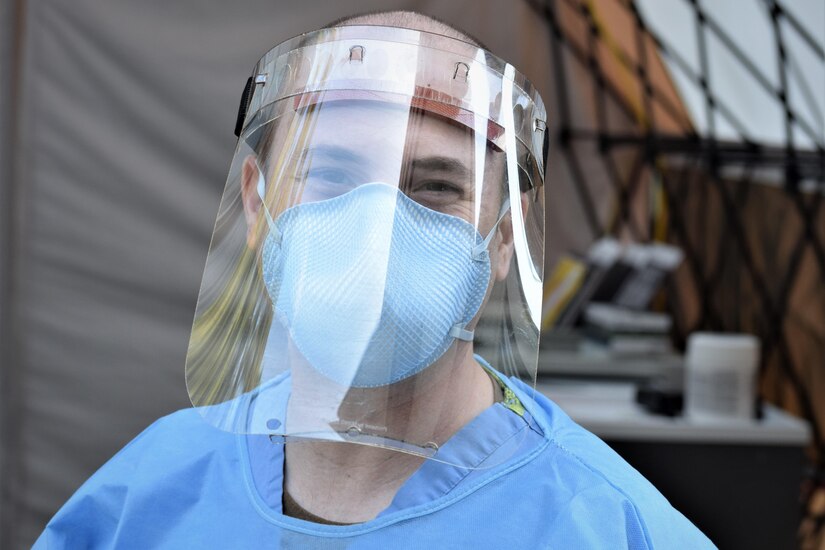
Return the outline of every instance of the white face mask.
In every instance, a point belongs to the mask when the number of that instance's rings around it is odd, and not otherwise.
[[[479,310],[490,282],[491,268],[487,246],[498,225],[498,221],[485,239],[463,219],[427,209],[386,183],[365,184],[333,199],[297,205],[283,212],[274,222],[268,215],[270,230],[262,252],[263,278],[278,320],[285,326],[298,350],[315,369],[339,384],[356,387],[373,387],[391,384],[418,373],[441,357],[456,338],[471,341],[474,334],[465,328]],[[257,191],[263,196],[263,179]]]

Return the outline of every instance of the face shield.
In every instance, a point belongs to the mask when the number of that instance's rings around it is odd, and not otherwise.
[[[514,376],[535,387],[539,332],[544,238],[543,186],[546,115],[540,97],[511,65],[468,43],[436,34],[379,26],[348,26],[317,31],[289,40],[267,53],[258,63],[244,93],[237,131],[240,137],[220,205],[202,283],[186,363],[187,386],[192,403],[211,424],[231,432],[269,435],[273,440],[312,439],[376,446],[439,460],[438,448],[445,444],[445,429],[473,397],[466,381],[490,365],[499,376]]]

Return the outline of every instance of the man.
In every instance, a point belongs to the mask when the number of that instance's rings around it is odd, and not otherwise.
[[[157,421],[93,476],[54,517],[37,543],[37,547],[214,548],[502,548],[697,548],[713,546],[648,483],[600,441],[570,421],[553,403],[535,393],[543,245],[543,179],[547,140],[544,104],[526,79],[471,38],[438,21],[407,11],[358,16],[280,44],[259,61],[243,95],[237,130],[240,138],[213,235],[187,358],[187,385],[195,408]]]

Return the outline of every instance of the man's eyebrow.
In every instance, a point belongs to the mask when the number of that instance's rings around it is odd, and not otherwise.
[[[433,171],[452,172],[464,177],[469,177],[472,173],[465,164],[455,158],[443,156],[429,156],[431,157],[416,158],[411,163],[413,168]]]
[[[304,149],[301,153],[301,158],[305,159],[309,157],[322,157],[325,159],[339,162],[363,164],[367,160],[365,156],[360,154],[352,149],[333,145],[313,145]]]

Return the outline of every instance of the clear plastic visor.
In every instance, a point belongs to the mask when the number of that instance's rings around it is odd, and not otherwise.
[[[465,432],[471,424],[480,431],[501,429],[495,415],[522,415],[524,423],[507,436],[490,432],[482,438],[503,439],[482,465],[492,467],[513,454],[528,431],[526,413],[503,379],[514,376],[534,388],[537,361],[544,218],[540,177],[534,159],[505,126],[469,111],[414,95],[341,89],[302,93],[278,100],[259,110],[242,135],[230,170],[208,258],[187,359],[187,384],[192,402],[210,423],[232,432],[270,435],[274,440],[309,439],[368,445],[475,468],[449,445],[479,444]]]

